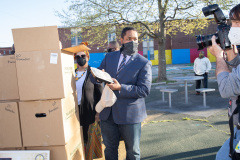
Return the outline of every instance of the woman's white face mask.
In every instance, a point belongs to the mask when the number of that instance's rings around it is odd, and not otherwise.
[[[232,45],[240,45],[240,27],[231,27],[229,32],[228,37]]]

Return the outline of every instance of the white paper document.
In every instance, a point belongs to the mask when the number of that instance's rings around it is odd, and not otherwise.
[[[96,79],[103,82],[109,83],[113,83],[112,77],[106,72],[104,72],[96,68],[91,67],[91,72],[95,79]]]
[[[57,64],[58,57],[58,53],[51,53],[50,58],[50,64]]]

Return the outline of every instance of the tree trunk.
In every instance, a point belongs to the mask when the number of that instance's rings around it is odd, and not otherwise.
[[[167,80],[166,73],[166,64],[165,49],[165,37],[163,41],[159,40],[158,41],[158,62],[159,60],[158,69],[158,81],[162,81]]]
[[[166,73],[166,64],[165,49],[166,39],[165,24],[164,20],[165,14],[164,12],[166,8],[163,8],[162,5],[162,0],[158,0],[159,18],[159,25],[158,40],[158,63],[159,61],[158,68],[158,81],[162,81],[167,80]],[[165,6],[167,3],[168,2],[165,2]]]

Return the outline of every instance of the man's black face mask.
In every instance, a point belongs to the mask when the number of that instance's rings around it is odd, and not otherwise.
[[[77,62],[79,66],[84,66],[86,63],[86,55],[80,55],[82,56],[77,55],[76,58],[77,58]]]
[[[130,56],[138,52],[138,43],[133,41],[123,44],[120,50],[123,54]]]

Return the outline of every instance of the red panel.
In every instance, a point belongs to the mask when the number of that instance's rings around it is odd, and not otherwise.
[[[190,63],[194,63],[194,61],[199,55],[199,53],[201,50],[198,51],[197,48],[191,48],[190,51]],[[204,51],[206,53],[204,54],[206,58],[207,56],[207,48],[205,48],[201,51]]]
[[[139,54],[143,56],[143,51],[138,51]]]

